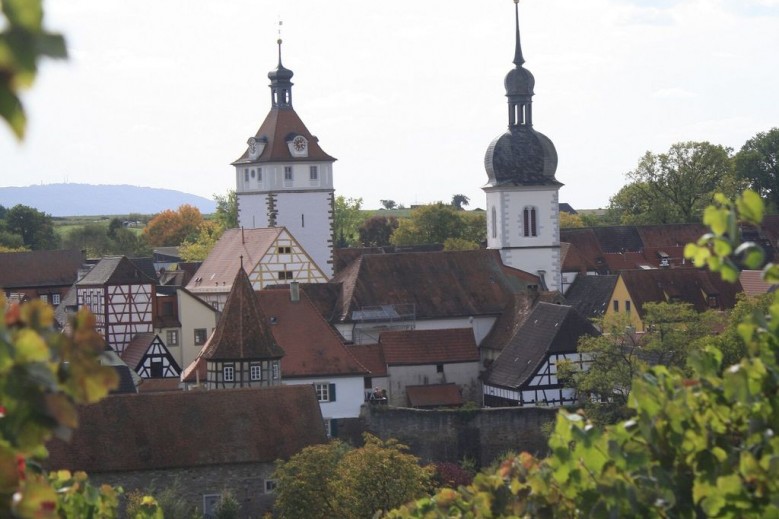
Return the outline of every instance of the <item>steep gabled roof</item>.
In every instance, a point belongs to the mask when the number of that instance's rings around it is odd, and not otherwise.
[[[365,375],[369,372],[350,352],[334,329],[327,323],[308,298],[305,293],[300,293],[299,301],[292,301],[289,289],[270,289],[257,292],[260,306],[271,323],[270,329],[277,343],[284,350],[284,356],[281,361],[281,371],[284,378],[295,377],[354,375]]]
[[[156,335],[155,333],[150,332],[136,334],[121,354],[120,357],[131,369],[136,369],[146,353],[149,349]]]
[[[382,347],[378,344],[366,344],[362,345],[353,345],[347,346],[351,354],[364,366],[369,370],[371,376],[376,377],[382,377],[387,376],[387,364],[383,354]]]
[[[318,144],[318,139],[312,135],[293,108],[273,108],[269,112],[255,135],[256,139],[267,142],[262,154],[255,160],[250,160],[248,148],[232,165],[274,162],[336,161],[336,159],[325,153]],[[288,148],[287,141],[295,135],[302,135],[308,140],[308,156],[303,158],[293,157]]]
[[[528,383],[550,354],[576,353],[579,338],[584,335],[599,335],[593,324],[570,306],[541,303],[537,305],[519,328],[514,336],[488,370],[485,377],[485,383],[506,388],[519,388]]]
[[[262,311],[247,275],[240,267],[231,284],[232,288],[225,304],[223,312],[211,337],[203,349],[201,356],[207,360],[246,360],[279,359],[284,355],[284,351],[278,344],[273,336],[268,319]]]
[[[478,362],[480,357],[471,328],[458,328],[456,329],[420,330],[386,331],[380,334],[379,342],[388,366]]]
[[[106,256],[101,259],[83,278],[76,283],[77,286],[148,284],[152,284],[156,285],[156,279],[148,276],[129,259],[124,256]]]
[[[538,284],[538,278],[531,274],[503,266],[497,250],[476,250],[470,251],[363,255],[334,277],[332,281],[343,285],[340,306],[336,313],[336,321],[351,321],[354,313],[364,308],[392,304],[414,304],[417,319],[421,319],[500,314],[513,293],[527,293],[529,284]]]
[[[262,388],[209,391],[183,391],[113,396],[91,405],[79,408],[79,425],[69,443],[55,439],[47,444],[50,454],[46,467],[51,469],[85,470],[91,473],[215,466],[236,463],[272,463],[279,458],[287,458],[307,446],[325,441],[321,412],[312,385],[292,385]]]
[[[594,276],[590,275],[579,275],[575,280],[567,292],[565,298],[568,304],[573,307],[586,318],[591,318],[602,317],[608,308],[618,277],[615,275]]]
[[[268,228],[243,229],[239,228],[227,229],[217,242],[186,287],[191,292],[215,291],[220,292],[225,292],[229,290],[234,277],[243,263],[250,272],[259,262],[279,236],[284,229],[283,227]]]
[[[619,273],[624,282],[639,315],[644,315],[644,304],[650,302],[670,302],[675,301],[689,303],[694,307],[696,311],[702,312],[710,308],[721,309],[733,308],[736,302],[736,294],[743,291],[742,287],[740,282],[730,283],[723,281],[720,276],[707,270],[687,269],[655,269],[651,270],[627,270]],[[708,299],[711,296],[717,296],[716,305],[710,307]]]
[[[41,250],[37,251],[6,253],[0,253],[0,288],[8,289],[26,287],[65,286],[71,285],[76,281],[78,272],[83,260],[82,252],[75,250]]]

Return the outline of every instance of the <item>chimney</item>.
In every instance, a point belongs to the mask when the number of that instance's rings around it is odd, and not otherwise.
[[[300,294],[299,283],[296,281],[292,281],[290,284],[290,300],[293,302],[298,302],[300,299]]]

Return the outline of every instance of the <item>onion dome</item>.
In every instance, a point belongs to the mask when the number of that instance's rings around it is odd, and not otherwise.
[[[278,64],[276,69],[269,72],[268,77],[271,81],[270,85],[272,97],[272,107],[292,108],[291,92],[292,84],[291,79],[294,74],[293,72],[282,65],[281,52],[282,39],[277,39],[278,49]]]

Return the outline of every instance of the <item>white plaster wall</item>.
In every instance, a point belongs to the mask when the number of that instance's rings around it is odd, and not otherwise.
[[[384,331],[406,329],[427,330],[462,328],[472,328],[477,347],[490,332],[497,318],[496,316],[478,316],[476,317],[457,317],[449,319],[430,319],[402,322],[393,322],[348,323],[336,324],[336,329],[346,341],[353,341],[357,344],[377,344],[379,334]]]
[[[178,290],[178,306],[179,320],[181,324],[181,331],[179,339],[180,345],[180,359],[182,371],[197,357],[202,345],[194,345],[194,329],[206,329],[209,336],[216,326],[217,322],[217,312],[211,308],[196,300],[193,296],[182,290]]]
[[[297,378],[285,377],[282,371],[282,381],[284,385],[301,385],[319,383],[336,384],[336,402],[320,402],[320,408],[324,419],[345,418],[354,418],[359,417],[360,407],[364,402],[364,380],[362,375],[338,377],[305,377]]]
[[[276,193],[277,225],[286,227],[317,265],[329,279],[333,275],[332,256],[332,230],[333,222],[331,208],[331,192],[320,191],[316,192]]]
[[[443,373],[438,373],[435,364],[424,365],[400,366],[392,366],[388,367],[389,383],[389,397],[390,405],[397,406],[408,406],[405,387],[412,385],[425,385],[449,383],[454,383],[460,386],[466,386],[470,387],[477,383],[479,368],[479,362],[470,362],[466,363],[457,363],[443,364]]]

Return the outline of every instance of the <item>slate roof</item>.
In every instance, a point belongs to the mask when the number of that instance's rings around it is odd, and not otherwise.
[[[203,467],[239,463],[272,463],[279,458],[287,458],[307,446],[325,441],[321,412],[312,385],[293,385],[261,388],[208,391],[186,391],[112,396],[92,405],[79,407],[79,424],[69,444],[55,439],[47,444],[50,454],[46,464],[49,469],[85,470],[91,473]]]
[[[200,356],[207,360],[256,360],[279,359],[284,355],[284,351],[277,343],[271,332],[269,320],[262,310],[247,275],[240,267],[231,284],[232,288],[226,302],[221,316],[213,333],[204,347]]]
[[[345,322],[351,321],[355,312],[363,308],[392,304],[414,304],[417,319],[446,318],[461,316],[499,315],[514,293],[528,293],[528,284],[538,284],[538,278],[531,274],[504,266],[500,260],[499,251],[482,249],[471,251],[363,255],[335,276],[332,282],[341,284],[341,292],[334,315],[336,321]]]
[[[731,308],[737,303],[736,295],[743,290],[740,282],[730,283],[723,281],[720,276],[707,270],[687,269],[655,269],[651,270],[628,270],[620,273],[636,309],[640,316],[644,314],[644,304],[650,302],[662,302],[673,300],[692,304],[696,311],[701,312],[711,308],[708,303],[708,296],[716,296],[718,304],[713,308],[721,310]]]
[[[156,285],[157,280],[145,274],[138,266],[125,256],[106,256],[101,259],[82,279],[76,282],[76,286],[91,286],[141,284],[152,284]]]
[[[573,307],[582,315],[587,318],[593,318],[602,317],[608,309],[611,299],[618,277],[617,275],[579,275],[564,296],[568,304]]]
[[[458,407],[464,405],[464,400],[458,386],[452,382],[448,384],[418,385],[414,386],[406,386],[406,394],[410,407],[417,408],[450,407]]]
[[[480,357],[473,333],[472,328],[458,328],[454,329],[388,331],[380,334],[379,341],[387,366],[474,362],[478,362]]]
[[[494,324],[487,336],[483,339],[480,345],[481,349],[497,351],[501,351],[516,333],[517,329],[524,321],[534,305],[534,301],[520,295],[514,295]]]
[[[249,147],[232,165],[277,162],[335,161],[336,159],[324,152],[318,144],[318,139],[312,135],[293,108],[271,108],[255,135],[258,140],[267,140],[267,143],[261,155],[255,160],[249,159]],[[296,135],[303,135],[308,141],[308,157],[293,157],[286,142]]]
[[[381,346],[377,344],[366,344],[364,345],[349,345],[348,348],[350,352],[369,372],[372,377],[383,377],[387,376],[387,363],[384,357]]]
[[[600,335],[592,323],[570,306],[543,303],[537,305],[519,328],[514,336],[485,374],[485,384],[515,389],[520,388],[528,383],[550,354],[576,353],[579,338],[584,335]]]
[[[281,371],[283,378],[292,377],[321,376],[366,375],[369,371],[351,353],[335,330],[325,321],[305,293],[301,293],[298,301],[292,301],[289,289],[271,289],[257,292],[260,307],[272,324],[270,329],[276,342],[285,352],[281,362]]]
[[[277,228],[229,229],[224,232],[196,273],[186,286],[189,291],[198,292],[210,291],[219,292],[229,291],[234,277],[241,267],[242,261],[245,269],[252,270],[258,263],[278,237],[284,228]]]
[[[37,251],[6,253],[0,253],[0,287],[7,289],[27,287],[68,286],[73,284],[77,279],[77,275],[83,261],[82,253],[77,250],[41,250]]]

